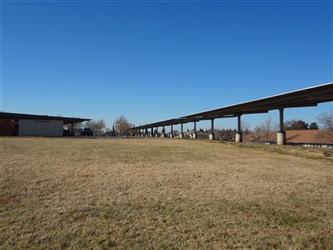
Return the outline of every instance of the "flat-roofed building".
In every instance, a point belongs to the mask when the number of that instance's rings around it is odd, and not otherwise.
[[[72,128],[74,124],[79,123],[90,120],[91,119],[80,118],[64,117],[56,116],[38,115],[26,114],[14,113],[0,112],[0,136],[37,136],[58,137],[63,136],[64,125],[70,125]]]

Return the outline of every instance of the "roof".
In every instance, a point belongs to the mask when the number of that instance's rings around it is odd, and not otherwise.
[[[271,110],[289,108],[305,107],[316,106],[320,103],[333,101],[333,82],[323,84],[290,92],[280,94],[233,105],[223,107],[198,113],[188,115],[181,117],[158,122],[147,124],[133,128],[134,129],[142,129],[160,126],[165,126],[173,124],[185,123],[187,122],[220,118],[234,117],[245,114],[261,113],[265,113]]]
[[[59,120],[64,122],[64,124],[67,124],[78,123],[91,120],[91,119],[82,118],[66,117],[56,116],[40,115],[28,114],[14,113],[0,112],[0,119],[7,119],[20,120],[25,119],[44,120]]]
[[[328,130],[287,130],[286,133],[286,138],[287,144],[333,144],[333,132]],[[254,142],[256,141],[263,142],[267,140],[267,134],[263,133],[259,135],[257,134],[251,133],[243,136],[243,141],[246,142]],[[271,132],[268,136],[268,140],[271,142],[276,142],[276,132]]]

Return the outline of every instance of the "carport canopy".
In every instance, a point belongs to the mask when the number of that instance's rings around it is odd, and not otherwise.
[[[333,82],[323,84],[290,92],[280,94],[268,97],[237,104],[202,112],[188,115],[181,117],[157,122],[143,125],[132,128],[133,130],[150,128],[155,127],[166,126],[203,120],[208,120],[220,118],[236,117],[245,114],[266,113],[271,110],[282,110],[286,108],[293,108],[317,106],[320,103],[333,101]]]

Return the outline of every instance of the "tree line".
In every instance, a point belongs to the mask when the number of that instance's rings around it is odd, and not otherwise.
[[[126,116],[121,115],[120,117],[116,119],[112,127],[113,128],[108,128],[104,119],[95,120],[91,120],[83,123],[78,123],[74,124],[73,128],[72,135],[81,136],[130,136],[129,129],[135,126],[124,117]],[[71,126],[67,126],[64,130],[71,130]]]
[[[290,120],[284,123],[285,130],[317,130],[321,128],[320,136],[333,138],[333,111],[329,111],[321,114],[317,117],[318,123],[316,122],[307,123],[302,120]],[[271,118],[267,118],[263,123],[255,127],[253,133],[255,140],[259,141],[263,141],[270,142],[271,138],[272,132],[276,132],[278,129],[278,125],[274,125]]]
[[[130,136],[130,128],[134,127],[134,125],[128,121],[124,115],[119,116],[113,124],[112,128],[108,128],[106,124],[105,120],[101,119],[97,120],[93,120],[82,123],[74,124],[74,135],[88,135],[84,133],[89,131],[89,135],[98,136]],[[284,125],[286,130],[316,130],[320,128],[329,136],[333,136],[333,110],[325,113],[320,114],[317,118],[317,122],[306,123],[305,121],[299,119],[295,121],[295,119],[287,121]],[[244,135],[251,134],[258,137],[258,140],[265,140],[268,142],[270,141],[270,137],[272,133],[278,130],[278,125],[274,124],[272,118],[267,118],[265,121],[255,127],[253,131],[251,131],[247,122],[245,121],[242,122],[242,130]],[[215,129],[215,133],[221,137],[226,139],[232,137],[235,131],[230,129],[223,129],[221,130]],[[207,132],[210,130],[203,130],[200,132]]]

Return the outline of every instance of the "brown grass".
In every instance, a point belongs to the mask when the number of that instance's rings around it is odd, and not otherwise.
[[[18,138],[0,138],[1,181],[0,186],[0,248],[99,248],[138,249],[261,248],[332,249],[333,229],[332,199],[333,195],[333,162],[321,152],[288,147],[282,148],[198,141],[149,139],[118,140]]]

